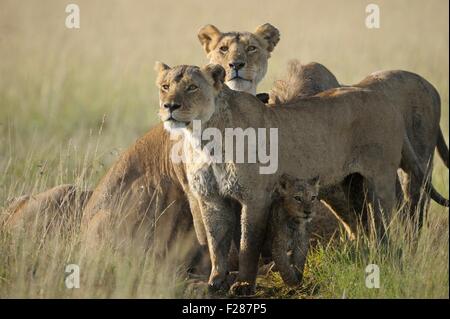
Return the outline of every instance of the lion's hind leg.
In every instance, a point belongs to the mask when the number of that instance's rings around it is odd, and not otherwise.
[[[367,198],[370,206],[369,213],[370,216],[369,221],[369,225],[372,225],[378,240],[383,240],[387,239],[387,228],[388,228],[392,218],[392,212],[395,207],[396,199],[396,181],[397,177],[396,173],[396,169],[386,169],[384,174],[380,174],[371,178],[365,178],[368,186],[368,194]]]

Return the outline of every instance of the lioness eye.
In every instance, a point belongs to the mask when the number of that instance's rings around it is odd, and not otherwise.
[[[248,52],[252,52],[256,50],[257,48],[254,46],[249,46],[247,49]]]
[[[302,202],[302,200],[301,196],[294,196],[294,199],[299,202]]]
[[[221,46],[220,49],[220,51],[225,52],[229,51],[228,50],[228,47],[226,46]]]
[[[192,84],[192,86],[191,84],[188,88],[188,91],[193,91],[197,90],[198,87],[197,86]]]
[[[165,84],[161,86],[164,91],[167,91],[169,89],[169,85]]]

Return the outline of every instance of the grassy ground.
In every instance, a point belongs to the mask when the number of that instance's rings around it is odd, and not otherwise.
[[[448,137],[449,82],[448,63],[448,4],[447,0],[419,1],[378,1],[381,12],[381,29],[369,30],[364,26],[366,1],[244,1],[231,0],[225,5],[215,1],[187,1],[177,5],[154,1],[76,1],[81,11],[81,29],[65,29],[65,1],[24,1],[0,0],[0,189],[0,206],[5,206],[7,199],[26,193],[38,192],[62,183],[75,183],[81,187],[92,188],[122,151],[156,122],[157,98],[152,67],[155,59],[171,64],[201,64],[207,61],[196,38],[197,29],[205,23],[213,23],[223,30],[252,30],[261,23],[270,22],[279,28],[282,36],[269,63],[269,71],[259,91],[267,91],[275,78],[282,74],[289,59],[298,58],[305,62],[317,61],[326,65],[343,84],[355,83],[371,72],[382,69],[403,69],[419,73],[437,87],[442,99],[442,128]],[[51,233],[29,232],[12,236],[0,230],[0,297],[186,297],[183,267],[170,260],[157,263],[151,252],[143,253],[139,246],[123,244],[119,247],[105,243],[91,258],[78,245],[76,230]],[[448,297],[448,210],[432,205],[429,222],[418,240],[411,240],[406,226],[396,221],[392,228],[392,246],[380,251],[371,240],[360,236],[354,243],[339,238],[335,244],[315,247],[308,261],[304,287],[298,291],[285,288],[276,272],[259,279],[259,295],[269,297],[359,298],[364,297]],[[78,263],[82,272],[80,289],[69,290],[64,287],[64,266],[69,263]],[[435,187],[448,198],[448,172],[436,157],[433,178]],[[364,269],[369,262],[380,265],[381,289],[366,289]]]

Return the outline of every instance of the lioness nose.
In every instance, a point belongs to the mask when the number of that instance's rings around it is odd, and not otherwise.
[[[239,61],[236,61],[229,63],[230,68],[231,68],[237,71],[238,70],[242,69],[245,65],[245,62]]]
[[[165,103],[164,106],[164,108],[169,109],[170,112],[172,112],[177,109],[181,107],[181,105],[176,103]]]

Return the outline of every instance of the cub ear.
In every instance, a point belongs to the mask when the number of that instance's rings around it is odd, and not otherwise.
[[[220,90],[225,80],[225,72],[224,68],[220,65],[216,64],[208,64],[201,69],[202,73],[206,75],[207,79],[211,79],[212,81],[213,86],[218,90]]]
[[[267,43],[268,44],[267,49],[271,53],[279,41],[280,39],[280,34],[279,30],[272,25],[268,23],[265,23],[257,28],[254,34],[264,39]]]
[[[199,30],[198,34],[198,38],[204,49],[206,53],[208,53],[212,50],[214,46],[213,45],[217,42],[221,35],[222,34],[216,26],[209,24],[204,26]]]
[[[309,184],[318,188],[320,185],[320,176],[318,176],[311,178],[308,182]]]
[[[280,178],[278,183],[277,188],[280,194],[284,194],[287,190],[288,189],[288,185],[291,183],[291,179],[289,175],[285,174],[283,174]]]
[[[159,61],[156,61],[154,66],[154,70],[158,73],[159,73],[169,70],[170,68],[169,66]]]

